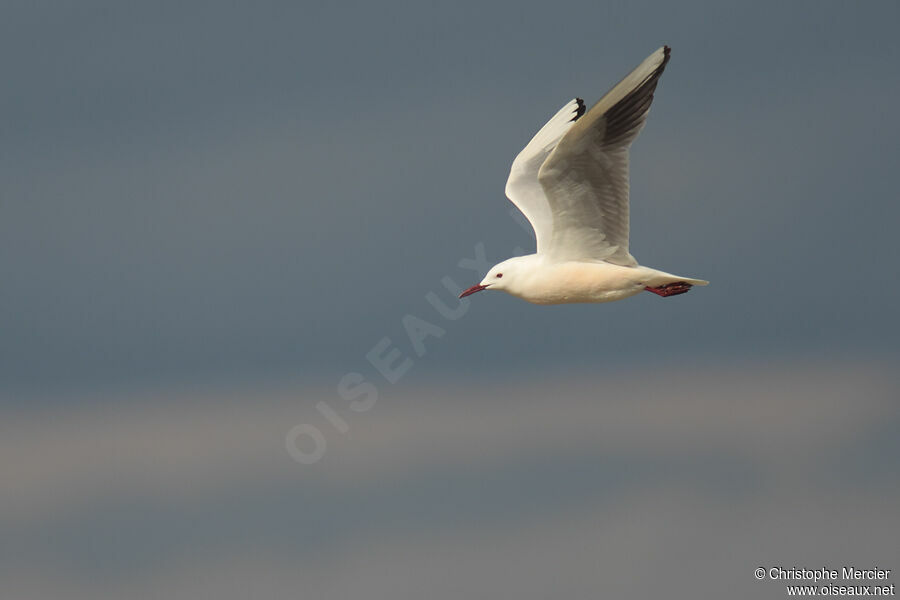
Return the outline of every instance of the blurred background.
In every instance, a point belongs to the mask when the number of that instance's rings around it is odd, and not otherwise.
[[[9,598],[603,598],[785,597],[782,583],[753,579],[756,566],[900,569],[900,395],[897,255],[900,61],[900,6],[894,1],[754,3],[739,7],[710,2],[476,2],[42,3],[10,1],[0,22],[0,115],[0,579]],[[614,304],[536,307],[503,294],[480,294],[461,304],[449,290],[479,282],[478,269],[534,247],[502,193],[511,160],[549,116],[576,94],[591,103],[662,43],[674,49],[645,130],[632,148],[632,253],[645,265],[712,281],[710,286],[669,300],[646,294]]]

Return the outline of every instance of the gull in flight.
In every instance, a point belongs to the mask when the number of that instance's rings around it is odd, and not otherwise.
[[[482,281],[462,292],[460,299],[482,290],[501,290],[535,304],[550,304],[616,301],[647,291],[666,297],[686,293],[693,285],[707,285],[707,281],[683,277],[639,265],[629,251],[629,147],[644,126],[658,81],[670,57],[670,47],[664,46],[653,53],[586,112],[584,102],[579,97],[568,103],[548,121],[514,160],[506,186],[506,194],[531,223],[536,237],[537,253],[508,259],[492,267]]]

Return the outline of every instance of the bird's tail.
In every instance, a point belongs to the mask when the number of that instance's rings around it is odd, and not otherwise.
[[[645,279],[646,285],[653,287],[682,282],[692,285],[701,286],[705,286],[710,283],[706,280],[684,277],[654,269],[649,269]]]
[[[705,286],[709,284],[709,281],[698,279],[688,278],[682,277],[678,280],[692,285],[701,286]]]

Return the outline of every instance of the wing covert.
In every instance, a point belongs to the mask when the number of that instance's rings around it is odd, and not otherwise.
[[[553,218],[545,192],[538,179],[538,174],[541,166],[568,130],[585,112],[584,101],[577,97],[565,105],[544,125],[513,161],[505,190],[506,195],[525,216],[531,224],[535,234],[538,253],[549,243],[552,234]]]

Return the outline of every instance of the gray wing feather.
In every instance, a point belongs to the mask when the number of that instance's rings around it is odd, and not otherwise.
[[[550,206],[543,188],[538,179],[539,170],[550,154],[568,130],[585,112],[585,106],[581,98],[575,98],[564,106],[544,125],[515,159],[511,167],[505,190],[507,197],[514,203],[530,222],[535,232],[537,251],[541,252],[549,243],[552,236],[552,226],[553,218]]]
[[[547,197],[553,216],[552,236],[546,252],[558,260],[604,260],[617,264],[631,266],[638,264],[629,252],[629,147],[644,125],[658,81],[669,59],[670,50],[666,45],[653,54],[607,93],[586,115],[573,124],[541,167],[538,177]]]

